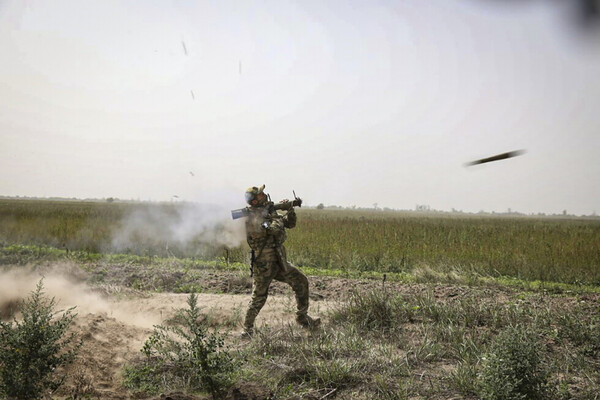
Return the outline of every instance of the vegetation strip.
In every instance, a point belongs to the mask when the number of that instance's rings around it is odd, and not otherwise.
[[[359,272],[410,273],[424,265],[437,272],[457,271],[462,275],[470,273],[482,276],[506,276],[528,281],[553,282],[600,286],[600,251],[600,218],[566,217],[469,215],[457,213],[424,213],[393,211],[339,210],[302,209],[298,210],[299,223],[286,241],[289,259],[301,267],[340,270],[353,274]],[[84,251],[88,253],[123,253],[151,257],[210,260],[220,258],[229,262],[245,263],[248,256],[243,240],[227,242],[234,222],[221,210],[193,203],[142,203],[22,200],[0,199],[0,245],[29,244]]]
[[[169,269],[176,268],[183,271],[214,269],[242,273],[249,270],[249,265],[239,262],[228,262],[223,259],[207,261],[190,258],[163,257],[147,257],[128,254],[112,254],[90,253],[83,251],[70,251],[46,246],[24,245],[13,245],[0,248],[0,265],[21,264],[26,264],[44,261],[71,260],[79,263],[89,271],[95,267],[90,266],[95,263],[122,265],[144,265],[156,268],[165,267]],[[337,269],[322,269],[307,267],[301,267],[307,275],[337,278],[378,280],[384,282],[384,275],[386,281],[401,283],[430,283],[459,284],[471,286],[480,286],[499,285],[524,290],[545,292],[558,294],[563,293],[579,294],[592,293],[600,293],[600,286],[538,281],[528,281],[507,276],[493,277],[488,277],[472,274],[461,276],[458,272],[452,273],[438,273],[429,269],[424,273],[420,270],[416,270],[417,274],[405,273],[387,273],[372,271],[350,271]],[[187,290],[176,290],[181,293]]]

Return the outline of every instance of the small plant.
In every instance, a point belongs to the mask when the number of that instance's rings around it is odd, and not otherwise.
[[[393,331],[398,329],[402,324],[411,320],[414,316],[414,309],[409,306],[401,296],[389,294],[384,291],[372,291],[367,293],[354,293],[349,300],[349,301],[333,312],[332,319],[336,322],[346,322],[356,326],[359,329],[365,331]]]
[[[72,313],[73,308],[67,309],[59,318],[54,317],[59,313],[54,311],[55,303],[54,297],[49,300],[44,297],[43,283],[41,279],[31,296],[20,305],[21,318],[8,323],[0,322],[0,394],[8,398],[25,399],[37,399],[42,397],[47,390],[54,391],[64,382],[66,376],[57,377],[57,369],[65,366],[74,360],[82,343],[74,333],[67,334],[68,329],[76,314]]]
[[[521,399],[534,400],[548,398],[548,375],[543,364],[543,354],[541,345],[534,332],[521,327],[509,327],[498,335],[488,354],[483,361],[483,368],[480,377],[480,394],[483,400],[517,400]]]
[[[409,398],[408,390],[398,381],[385,376],[386,375],[376,374],[373,377],[372,386],[376,395],[376,398],[384,400],[404,400]]]
[[[72,372],[72,378],[73,384],[68,393],[67,400],[90,399],[99,399],[100,394],[94,387],[93,379],[89,372],[87,368],[79,366]]]
[[[141,351],[144,356],[142,361],[136,365],[127,367],[125,371],[126,385],[130,388],[152,393],[156,393],[161,389],[172,390],[207,391],[215,398],[222,398],[223,390],[231,383],[232,375],[236,365],[229,353],[223,349],[224,345],[223,338],[215,332],[209,333],[202,320],[202,316],[197,305],[197,297],[196,293],[190,293],[187,303],[189,308],[180,310],[172,325],[167,326],[159,325],[154,327],[154,331],[144,344]]]
[[[476,394],[477,390],[476,385],[476,370],[475,365],[465,362],[460,362],[455,370],[450,372],[449,379],[451,385],[457,389],[461,394],[465,395],[469,395]]]
[[[580,352],[586,356],[593,357],[600,355],[600,318],[597,316],[586,316],[583,310],[572,311],[559,316],[557,320],[558,324],[558,332],[560,336],[568,338],[571,342],[579,348]]]

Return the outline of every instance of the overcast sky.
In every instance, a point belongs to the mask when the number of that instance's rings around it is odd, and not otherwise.
[[[242,207],[245,188],[264,183],[274,199],[290,197],[293,189],[309,204],[372,206],[412,209],[419,203],[441,210],[535,212],[589,214],[600,209],[600,45],[575,32],[557,1],[534,1],[508,6],[499,1],[455,0],[353,1],[83,1],[1,0],[0,15],[0,195],[161,200],[221,201]],[[520,157],[468,168],[463,163],[518,148],[528,150]]]

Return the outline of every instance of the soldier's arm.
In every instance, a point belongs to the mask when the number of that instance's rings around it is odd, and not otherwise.
[[[296,226],[297,218],[294,208],[291,208],[283,218],[285,228],[293,228]]]

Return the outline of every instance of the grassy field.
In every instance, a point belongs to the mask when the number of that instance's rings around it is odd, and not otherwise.
[[[402,213],[396,212],[371,212],[331,211],[320,212],[315,210],[304,214],[298,230],[290,235],[290,256],[300,264],[312,265],[322,268],[330,267],[354,270],[399,271],[411,272],[415,267],[424,265],[436,271],[473,272],[488,276],[506,275],[522,279],[575,283],[600,284],[600,220],[560,219],[546,219],[523,217],[489,217]]]
[[[208,314],[188,321],[201,336],[214,333],[224,338],[192,343],[227,343],[226,347],[199,347],[207,355],[229,357],[238,369],[214,372],[217,378],[223,373],[223,399],[234,399],[233,389],[262,398],[290,399],[506,399],[599,400],[600,385],[600,221],[596,219],[469,216],[465,215],[398,212],[300,209],[298,226],[287,235],[289,258],[311,276],[311,313],[318,312],[323,319],[321,330],[306,332],[293,325],[293,293],[284,285],[272,287],[271,295],[290,299],[281,321],[260,324],[252,340],[243,341],[230,333],[242,325],[242,308],[229,309],[221,320]],[[229,232],[228,222],[199,216],[184,204],[149,204],[0,200],[0,264],[5,270],[48,270],[61,265],[81,272],[88,285],[115,298],[138,297],[146,304],[154,295],[160,300],[182,293],[205,295],[238,295],[247,301],[252,285],[247,269],[247,245],[228,246],[219,240]],[[64,398],[122,398],[123,392],[136,398],[155,398],[159,393],[186,392],[180,399],[197,400],[209,398],[206,386],[190,384],[201,369],[193,367],[196,354],[176,346],[166,354],[151,353],[151,357],[128,358],[121,377],[110,385],[114,397],[101,397],[103,369],[91,371],[84,389],[77,382],[77,368],[71,372],[72,383],[63,388]],[[81,316],[96,322],[80,324],[91,347],[97,338],[112,337],[115,344],[139,331],[97,313]],[[94,365],[123,356],[109,346],[96,351],[89,350],[80,362]],[[155,335],[145,343],[141,353],[162,341]],[[203,225],[201,229],[189,229],[187,218]],[[325,303],[329,304],[325,311],[316,311]]]
[[[600,285],[600,219],[512,217],[489,217],[449,214],[420,214],[408,212],[299,209],[299,225],[289,233],[287,245],[289,257],[296,265],[313,269],[335,270],[349,273],[370,271],[408,273],[424,269],[444,273],[475,274],[494,277],[505,276],[521,279],[575,284]],[[207,260],[226,258],[232,262],[247,262],[248,250],[242,239],[234,246],[214,240],[226,233],[229,216],[221,211],[196,210],[193,205],[182,203],[122,203],[67,201],[0,200],[0,243],[3,247],[15,244],[44,246],[95,253],[122,253],[144,256],[173,257],[189,257]],[[194,218],[207,226],[194,230],[185,224],[195,224]],[[209,223],[198,213],[224,213],[212,216]],[[127,234],[125,244],[117,243],[115,238],[124,236],[123,231]],[[186,227],[186,237],[181,237],[181,226]],[[132,229],[129,225],[133,219],[136,223]]]

